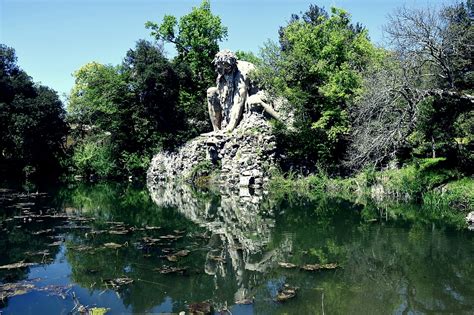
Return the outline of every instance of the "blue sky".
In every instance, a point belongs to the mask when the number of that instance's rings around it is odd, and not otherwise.
[[[68,93],[74,84],[72,73],[87,62],[94,61],[107,64],[120,64],[127,50],[133,47],[138,39],[152,39],[143,24],[149,20],[160,23],[164,14],[170,14],[179,17],[189,12],[191,8],[200,4],[200,0],[0,0],[0,42],[16,49],[19,65],[36,81],[51,87],[61,93]],[[276,40],[279,26],[284,25],[292,13],[298,13],[307,9],[312,2],[327,9],[333,6],[343,8],[351,13],[354,22],[360,22],[368,28],[370,37],[377,43],[383,43],[381,28],[387,16],[395,8],[404,4],[409,7],[416,6],[439,6],[447,1],[441,0],[422,1],[418,0],[331,0],[317,1],[295,0],[211,0],[211,10],[221,17],[223,24],[229,28],[228,40],[220,44],[222,48],[257,52],[267,39]],[[173,55],[172,46],[166,46],[169,56]]]

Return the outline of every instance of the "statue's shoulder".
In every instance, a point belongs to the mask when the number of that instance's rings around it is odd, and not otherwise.
[[[255,69],[255,65],[252,63],[245,61],[238,60],[237,63],[237,67],[240,73],[245,77],[247,77],[248,74]]]

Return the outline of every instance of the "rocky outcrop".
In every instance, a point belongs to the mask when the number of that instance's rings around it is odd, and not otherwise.
[[[469,213],[468,214],[466,217],[466,221],[468,225],[468,229],[472,231],[474,231],[474,211]]]
[[[148,185],[167,180],[185,180],[192,181],[199,177],[209,176],[214,183],[223,187],[252,187],[256,188],[263,187],[269,180],[270,175],[276,161],[276,143],[275,138],[271,131],[271,127],[263,112],[249,111],[244,116],[238,127],[231,132],[219,131],[201,135],[187,143],[175,153],[158,153],[153,159],[147,175]]]

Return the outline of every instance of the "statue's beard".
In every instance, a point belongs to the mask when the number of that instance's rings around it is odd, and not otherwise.
[[[217,81],[219,100],[222,107],[223,115],[223,122],[226,121],[227,123],[230,118],[230,112],[233,104],[234,86],[234,77],[233,73],[228,74],[218,75]]]

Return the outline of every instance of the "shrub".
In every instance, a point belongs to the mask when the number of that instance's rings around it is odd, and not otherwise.
[[[94,137],[89,137],[76,146],[72,157],[73,165],[79,175],[87,176],[94,175],[101,177],[110,177],[116,175],[116,167],[115,160],[113,156],[114,151],[112,146],[106,139]]]

